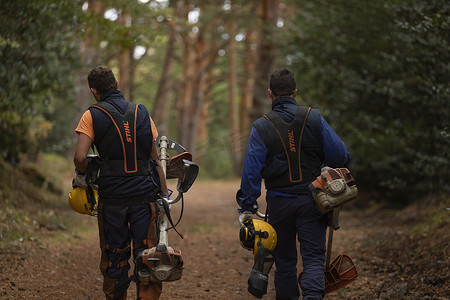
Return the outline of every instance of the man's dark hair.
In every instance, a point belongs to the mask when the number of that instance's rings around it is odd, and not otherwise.
[[[271,74],[270,81],[270,88],[275,96],[289,96],[293,94],[296,88],[296,84],[293,72],[286,68],[282,68],[275,71]]]
[[[100,95],[102,95],[109,91],[117,88],[117,84],[116,79],[112,71],[109,67],[105,66],[98,66],[91,70],[88,76],[88,80],[89,88],[95,88]]]

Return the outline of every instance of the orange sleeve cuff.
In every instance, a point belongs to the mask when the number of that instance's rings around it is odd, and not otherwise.
[[[87,110],[82,116],[75,130],[76,133],[78,134],[82,133],[85,134],[90,137],[93,142],[95,137],[93,126],[93,123],[92,116],[89,110]]]

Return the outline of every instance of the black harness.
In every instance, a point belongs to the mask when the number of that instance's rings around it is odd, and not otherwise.
[[[316,165],[311,160],[302,148],[302,144],[303,134],[307,120],[311,110],[311,107],[298,106],[297,110],[293,119],[290,123],[284,121],[274,110],[264,116],[259,121],[254,124],[259,133],[268,150],[266,164],[262,170],[262,174],[265,180],[266,188],[276,190],[288,187],[292,187],[292,192],[300,192],[293,186],[298,186],[302,185],[306,182],[314,180],[317,171]],[[268,122],[263,122],[265,118]]]
[[[136,122],[138,106],[134,103],[128,102],[125,114],[121,114],[114,106],[106,102],[102,101],[90,106],[101,110],[110,118],[113,123],[101,141],[96,147],[102,159],[102,163],[100,167],[100,176],[142,176],[149,175],[150,165],[149,159],[139,160],[138,157],[142,158],[146,157],[144,149],[136,139]],[[123,160],[115,160],[109,159],[106,155],[107,151],[113,142],[118,137],[121,144],[123,155]]]
[[[268,155],[272,156],[284,150],[288,161],[289,171],[289,179],[291,183],[297,183],[302,181],[301,158],[302,151],[301,150],[301,144],[303,132],[309,112],[312,108],[303,106],[299,106],[292,122],[290,123],[285,122],[274,110],[264,116],[271,124],[275,129],[276,133],[281,140],[282,143],[274,143],[268,147]]]

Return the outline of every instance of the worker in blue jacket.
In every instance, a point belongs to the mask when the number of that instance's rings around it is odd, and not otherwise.
[[[308,185],[317,178],[323,166],[348,168],[350,160],[350,155],[344,143],[320,114],[318,110],[298,105],[295,99],[297,94],[296,83],[293,72],[287,69],[280,69],[271,74],[268,93],[272,103],[272,111],[255,121],[250,135],[245,157],[240,189],[237,194],[237,200],[240,207],[239,221],[242,226],[245,221],[251,218],[258,208],[257,200],[261,193],[261,181],[264,177],[268,210],[268,221],[274,228],[277,233],[277,245],[274,251],[276,266],[274,280],[277,300],[299,299],[300,294],[297,277],[297,238],[300,244],[300,253],[302,258],[303,270],[301,285],[303,299],[323,299],[325,292],[324,269],[327,216],[320,213],[308,193]]]

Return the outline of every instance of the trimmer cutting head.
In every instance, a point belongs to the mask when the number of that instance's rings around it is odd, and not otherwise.
[[[357,279],[358,274],[355,266],[353,262],[349,256],[345,254],[340,254],[334,259],[329,268],[325,270],[324,274],[325,278],[325,293],[328,294],[344,287],[348,285]],[[303,273],[302,271],[298,277],[298,283],[301,287],[301,281]]]

